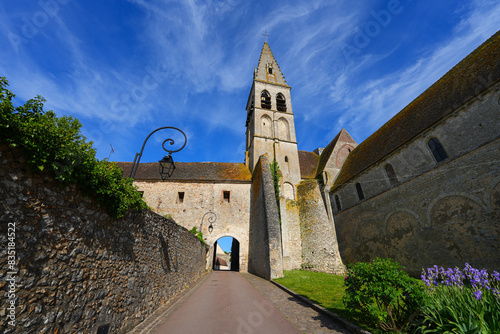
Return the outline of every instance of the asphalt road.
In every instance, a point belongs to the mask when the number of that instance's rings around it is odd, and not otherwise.
[[[154,329],[154,333],[184,334],[199,333],[234,334],[266,334],[301,333],[278,309],[256,289],[238,272],[224,271],[214,271],[210,275],[194,293],[187,298],[185,302],[163,322]]]

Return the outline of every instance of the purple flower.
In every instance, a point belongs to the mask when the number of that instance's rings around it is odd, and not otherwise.
[[[482,298],[482,294],[481,290],[477,290],[473,292],[474,296],[477,300],[481,300]]]

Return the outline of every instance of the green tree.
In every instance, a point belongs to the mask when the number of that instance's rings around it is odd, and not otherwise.
[[[133,185],[132,179],[122,177],[122,171],[117,165],[106,160],[98,161],[95,156],[96,151],[81,133],[81,123],[76,119],[70,116],[57,117],[53,111],[44,111],[43,107],[46,100],[39,96],[29,100],[23,105],[15,107],[13,103],[14,95],[8,88],[8,80],[4,77],[0,77],[0,143],[8,144],[14,147],[19,147],[27,158],[27,162],[35,168],[51,173],[55,179],[65,184],[75,184],[87,195],[96,199],[98,203],[104,207],[112,217],[122,217],[127,210],[148,208],[140,194]]]

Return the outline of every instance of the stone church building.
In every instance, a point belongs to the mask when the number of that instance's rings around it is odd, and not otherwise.
[[[168,215],[188,230],[195,226],[202,231],[211,251],[207,256],[211,259],[218,239],[225,236],[233,237],[233,263],[238,257],[236,269],[254,271],[252,263],[263,248],[268,259],[264,265],[271,273],[268,278],[280,277],[283,270],[304,269],[335,273],[343,271],[343,262],[368,261],[377,256],[392,257],[416,274],[424,267],[433,265],[460,266],[467,262],[479,267],[500,270],[500,34],[497,33],[462,61],[367,139],[358,145],[344,128],[326,147],[311,152],[299,150],[295,131],[294,114],[289,86],[267,42],[263,46],[247,102],[245,163],[176,163],[176,169],[171,178],[162,181],[158,172],[158,163],[140,163],[134,182],[153,211],[161,215]],[[260,202],[258,178],[269,183],[269,163],[276,160],[281,173],[279,184],[279,219],[267,209],[262,215],[259,206],[270,204],[269,196]],[[214,212],[217,218],[209,230],[210,222],[201,219],[208,212]],[[128,176],[132,163],[120,162],[124,175]],[[264,225],[270,232],[261,238],[251,237],[259,234]]]

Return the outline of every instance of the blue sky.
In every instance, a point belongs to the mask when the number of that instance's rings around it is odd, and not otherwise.
[[[217,242],[223,251],[227,252],[231,252],[232,243],[233,239],[232,237],[223,237],[219,239],[218,238]]]
[[[20,103],[39,94],[47,99],[46,109],[53,109],[59,115],[72,115],[80,120],[86,137],[93,141],[99,159],[108,158],[111,144],[115,148],[110,160],[131,162],[148,133],[161,126],[180,127],[188,136],[187,147],[173,156],[176,161],[244,162],[246,103],[251,86],[253,69],[257,64],[264,39],[263,33],[267,30],[269,44],[292,90],[292,101],[299,149],[311,151],[327,145],[343,127],[360,143],[500,28],[500,4],[497,0],[383,1],[297,1],[224,1],[112,0],[106,1],[42,0],[38,1],[1,1],[0,6],[0,75],[7,78]],[[162,130],[147,143],[142,162],[158,161],[164,154],[161,144],[171,133]]]

